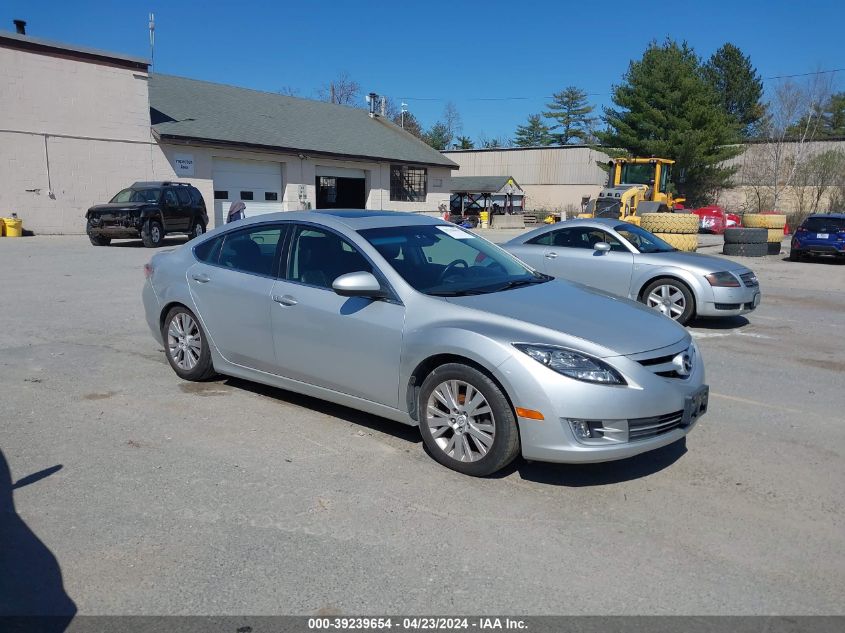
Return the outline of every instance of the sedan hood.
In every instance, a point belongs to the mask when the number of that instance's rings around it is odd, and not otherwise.
[[[668,265],[673,265],[689,269],[697,269],[703,271],[707,274],[714,272],[733,270],[747,270],[745,266],[727,259],[699,253],[678,251],[658,253],[645,253],[637,256],[647,258],[648,263]]]
[[[564,281],[555,281],[487,294],[447,298],[451,303],[515,319],[544,328],[552,329],[593,343],[611,351],[611,355],[630,355],[673,345],[689,336],[684,328],[656,311],[630,300],[616,297],[592,288]]]

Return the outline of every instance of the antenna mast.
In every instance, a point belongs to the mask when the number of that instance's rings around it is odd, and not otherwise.
[[[150,12],[149,15],[149,30],[150,52],[150,66],[152,69],[154,62],[154,56],[155,34],[155,22],[154,13]]]

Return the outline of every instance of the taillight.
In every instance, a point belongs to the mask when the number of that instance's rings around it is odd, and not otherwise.
[[[149,279],[152,275],[154,271],[154,269],[151,263],[147,263],[145,264],[144,265],[144,275],[146,279]]]

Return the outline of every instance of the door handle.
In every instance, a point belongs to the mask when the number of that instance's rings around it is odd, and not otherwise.
[[[549,252],[545,254],[545,258],[552,259],[559,257],[557,256],[559,255],[555,252]]]
[[[296,299],[290,295],[273,295],[272,297],[273,301],[285,306],[293,306],[298,303]]]
[[[208,283],[211,279],[207,274],[201,273],[192,273],[191,276],[192,279],[200,283]]]

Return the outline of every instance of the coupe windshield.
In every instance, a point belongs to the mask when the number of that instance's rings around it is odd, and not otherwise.
[[[666,242],[638,226],[626,223],[618,225],[613,229],[633,245],[640,253],[647,253],[670,252],[677,250]]]
[[[153,203],[157,203],[160,196],[161,190],[156,188],[136,189],[128,188],[121,191],[111,199],[110,203],[128,203],[132,202]]]
[[[403,226],[361,230],[360,234],[369,242],[412,287],[426,294],[440,296],[455,296],[496,292],[526,285],[545,282],[553,278],[529,268],[501,249],[481,238],[455,226],[440,225],[430,226]]]

